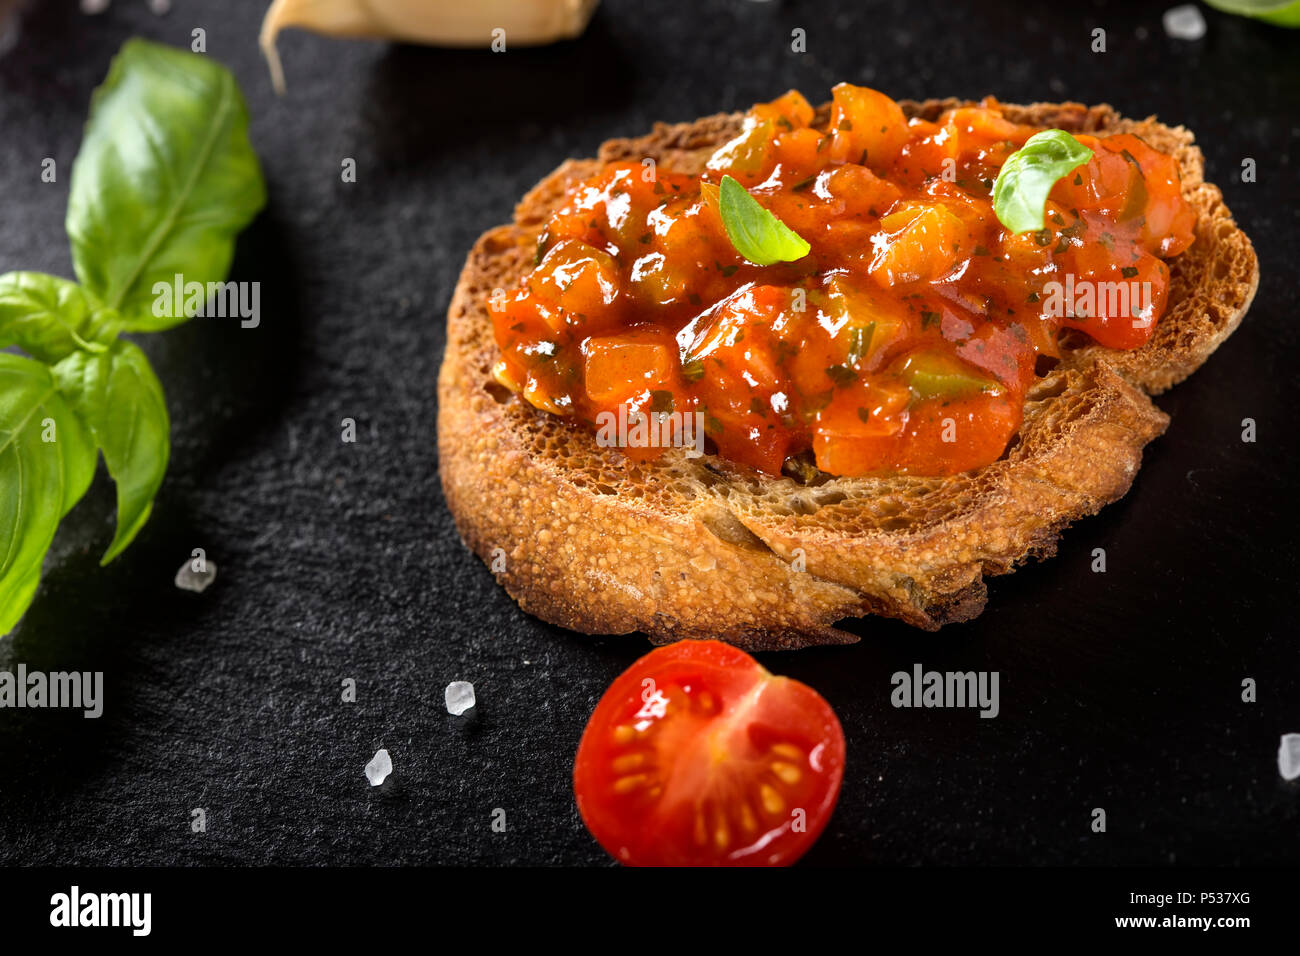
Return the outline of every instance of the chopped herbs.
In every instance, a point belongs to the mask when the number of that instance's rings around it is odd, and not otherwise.
[[[672,392],[667,390],[652,390],[650,394],[651,400],[649,408],[652,413],[661,414],[669,414],[673,412],[674,408],[674,397]]]
[[[837,387],[845,387],[852,384],[858,380],[858,375],[854,370],[844,365],[833,365],[826,369],[827,376],[835,383]]]

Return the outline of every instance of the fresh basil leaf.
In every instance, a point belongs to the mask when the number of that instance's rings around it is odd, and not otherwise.
[[[102,302],[120,312],[127,330],[160,330],[186,320],[184,304],[173,301],[162,316],[154,315],[154,283],[172,284],[179,273],[186,282],[221,282],[227,277],[235,236],[265,204],[265,189],[258,162],[247,136],[247,110],[231,72],[207,57],[132,38],[113,60],[106,80],[94,93],[83,143],[73,167],[66,223],[77,276]]]
[[[1287,27],[1300,27],[1300,0],[1205,0],[1209,6],[1228,13],[1257,18],[1276,25]]]
[[[48,364],[56,362],[79,348],[94,351],[108,347],[95,340],[98,336],[111,335],[115,314],[100,305],[94,296],[69,280],[37,272],[12,272],[0,276],[0,347],[17,346],[30,355]]]
[[[165,473],[170,452],[169,420],[162,389],[144,353],[131,342],[118,339],[110,350],[100,353],[75,352],[54,367],[53,373],[61,392],[90,429],[103,454],[109,472],[116,484],[117,510],[116,534],[100,563],[105,565],[127,547],[148,519],[155,496]]]
[[[1003,225],[1014,233],[1042,230],[1045,226],[1045,207],[1050,191],[1057,181],[1092,157],[1093,152],[1064,130],[1050,129],[1032,135],[1022,148],[1011,154],[1004,163],[993,186],[994,212]]]
[[[754,199],[742,185],[730,176],[723,176],[720,189],[720,214],[728,237],[735,249],[750,262],[762,266],[784,261],[796,261],[810,252],[810,245]]]
[[[97,453],[88,433],[61,395],[49,368],[38,361],[9,353],[0,353],[0,634],[8,634],[29,606],[39,581],[42,564],[60,520],[85,493],[93,477]]]

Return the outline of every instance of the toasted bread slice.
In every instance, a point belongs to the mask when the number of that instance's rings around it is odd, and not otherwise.
[[[524,609],[554,624],[589,633],[645,632],[653,642],[716,636],[753,651],[850,642],[857,638],[834,626],[839,620],[875,613],[931,630],[978,615],[986,603],[985,575],[1005,574],[1030,557],[1050,556],[1065,525],[1124,495],[1135,477],[1145,444],[1164,431],[1169,419],[1149,399],[1193,372],[1241,322],[1258,286],[1258,264],[1252,245],[1230,216],[1218,188],[1203,181],[1203,158],[1186,129],[1119,117],[1110,107],[1066,104],[1003,105],[1012,121],[1073,131],[1132,132],[1179,160],[1184,194],[1198,212],[1195,243],[1170,262],[1172,280],[1167,309],[1148,344],[1128,352],[1087,345],[1071,350],[1029,393],[1022,429],[1000,461],[955,477],[826,478],[813,485],[769,476],[714,456],[691,459],[675,448],[650,464],[631,463],[615,449],[598,447],[590,430],[535,409],[495,383],[490,373],[497,354],[487,302],[494,289],[512,289],[532,265],[538,233],[569,187],[612,159],[653,157],[660,168],[697,174],[712,151],[738,133],[742,114],[716,115],[685,124],[659,125],[646,137],[605,142],[598,160],[568,160],[530,192],[516,209],[515,222],[488,231],[473,247],[450,305],[445,357],[439,380],[439,446],[444,493],[462,535]],[[902,103],[905,113],[931,118],[961,101]]]

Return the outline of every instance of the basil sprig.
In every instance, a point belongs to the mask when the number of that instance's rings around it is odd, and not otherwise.
[[[1022,148],[1011,154],[1004,163],[993,186],[993,203],[995,213],[1003,225],[1014,233],[1042,230],[1045,226],[1045,207],[1048,196],[1055,183],[1077,167],[1089,161],[1094,153],[1064,130],[1050,129],[1032,135]]]
[[[247,112],[233,75],[206,57],[139,40],[129,40],[114,59],[105,82],[95,91],[81,149],[73,165],[66,225],[79,284],[43,273],[13,272],[0,276],[0,347],[14,347],[27,354],[0,353],[0,636],[10,631],[30,605],[59,522],[89,488],[100,452],[116,485],[117,530],[100,563],[107,563],[127,547],[147,520],[170,457],[169,422],[162,388],[143,351],[119,333],[165,329],[188,319],[184,301],[154,310],[154,283],[225,281],[233,252],[234,237],[265,204],[265,183],[247,135]]]
[[[760,266],[766,266],[777,262],[794,261],[808,254],[810,245],[772,213],[756,201],[742,185],[730,176],[723,176],[720,188],[720,214],[728,237],[735,249],[750,262]]]

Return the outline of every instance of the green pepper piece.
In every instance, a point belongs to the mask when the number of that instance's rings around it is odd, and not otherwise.
[[[757,173],[762,167],[770,150],[774,132],[773,123],[765,120],[757,122],[718,150],[708,162],[708,168],[744,174]]]
[[[995,382],[970,370],[960,360],[937,353],[918,353],[908,357],[900,368],[900,373],[917,399],[921,401],[937,398],[961,398],[997,387]]]

